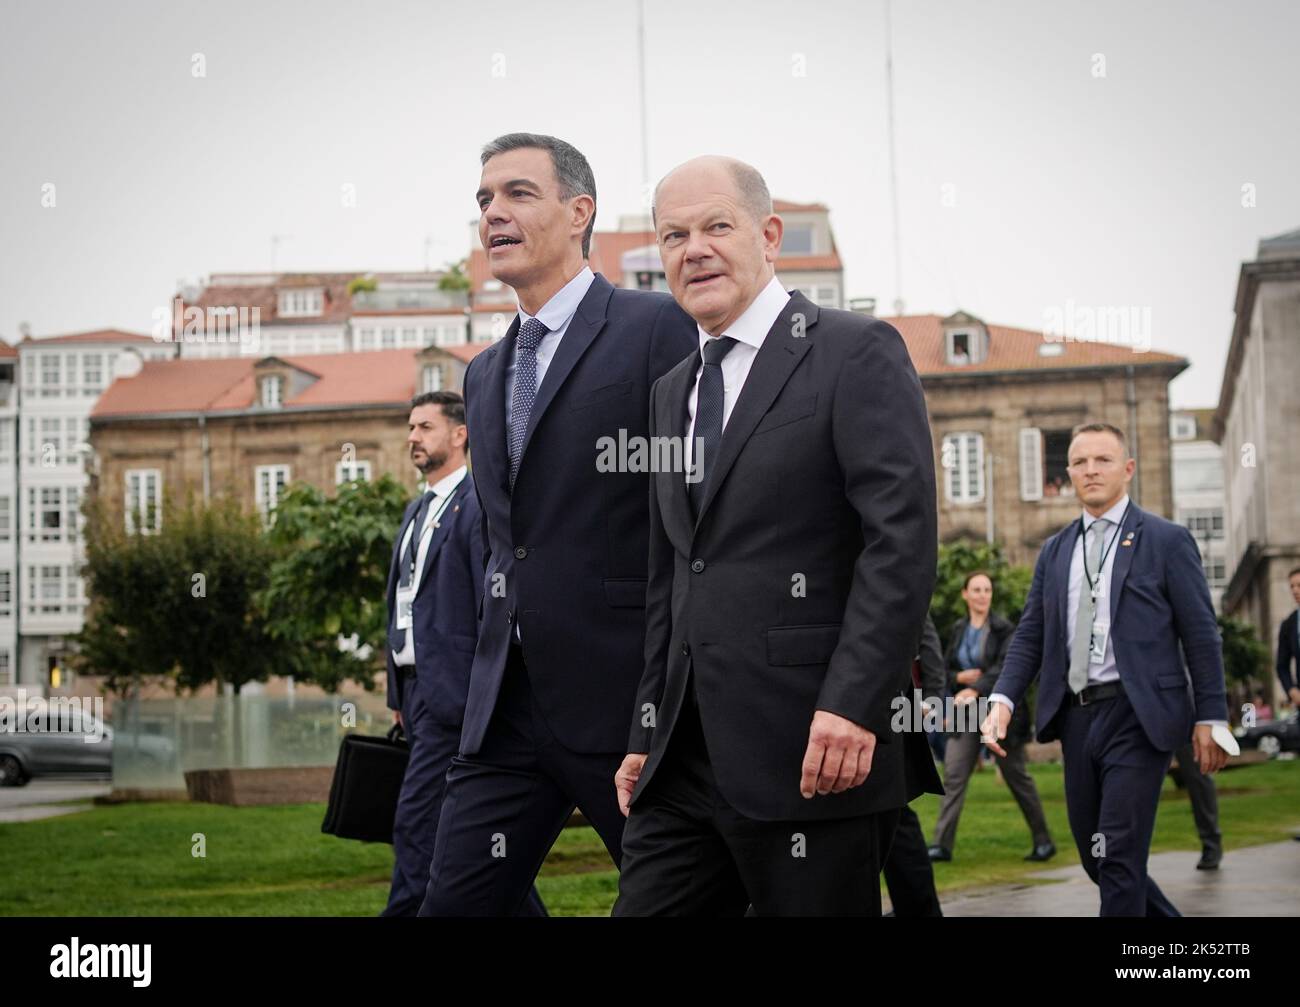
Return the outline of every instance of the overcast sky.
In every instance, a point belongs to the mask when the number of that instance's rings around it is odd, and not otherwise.
[[[598,227],[644,209],[637,93],[636,0],[470,3],[412,2],[5,2],[0,40],[0,336],[15,342],[22,321],[38,336],[110,326],[145,332],[182,279],[271,268],[272,235],[282,235],[276,263],[281,270],[421,269],[428,237],[434,267],[467,254],[481,143],[507,130],[549,131],[574,143],[591,159],[598,183]],[[1300,136],[1294,46],[1300,35],[1300,6],[1293,2],[893,2],[898,191],[902,224],[902,293],[908,313],[969,311],[988,321],[1037,329],[1067,307],[1150,309],[1152,347],[1186,355],[1194,365],[1171,386],[1176,406],[1216,404],[1240,262],[1254,257],[1258,238],[1300,227]],[[778,3],[648,0],[646,14],[649,163],[652,178],[696,153],[730,153],[759,167],[776,197],[829,205],[850,296],[877,296],[884,315],[896,299],[886,128],[883,1]],[[356,207],[342,206],[342,186],[355,186]],[[1256,205],[1243,207],[1243,185],[1253,185]],[[52,183],[56,206],[41,204]]]

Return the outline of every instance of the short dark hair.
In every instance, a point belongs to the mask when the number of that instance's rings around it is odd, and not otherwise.
[[[499,136],[484,146],[481,153],[481,164],[485,165],[494,156],[516,149],[542,149],[550,154],[561,198],[567,200],[580,195],[589,195],[593,202],[593,212],[582,240],[582,256],[588,259],[595,220],[596,189],[593,172],[585,156],[570,143],[549,135],[518,132]]]
[[[1300,573],[1300,567],[1296,567],[1289,571],[1287,577],[1288,581],[1293,577]]]
[[[983,569],[976,569],[967,574],[963,582],[963,590],[967,589],[971,581],[978,576],[983,576],[989,580],[992,587],[993,579],[990,573]]]
[[[463,397],[458,392],[447,390],[440,390],[417,394],[411,401],[410,408],[414,409],[421,406],[432,405],[441,407],[442,414],[456,425],[466,425],[466,419],[465,406]]]
[[[1071,442],[1080,435],[1084,433],[1108,433],[1116,437],[1126,454],[1128,453],[1126,437],[1122,429],[1109,423],[1097,421],[1080,424],[1074,427],[1071,432]]]

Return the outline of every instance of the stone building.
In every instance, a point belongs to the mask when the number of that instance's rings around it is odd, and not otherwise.
[[[1228,583],[1221,600],[1224,612],[1252,623],[1275,654],[1279,624],[1295,607],[1287,585],[1287,571],[1300,565],[1300,464],[1296,447],[1300,444],[1300,272],[1300,229],[1259,242],[1257,259],[1242,264],[1236,294],[1235,319],[1213,430],[1222,448],[1227,504]]]
[[[1166,517],[1173,517],[1168,382],[1189,365],[1181,357],[1131,346],[1068,339],[1027,330],[988,324],[963,311],[950,316],[926,315],[885,318],[901,332],[924,388],[933,433],[939,497],[939,532],[943,543],[963,538],[1000,541],[1010,563],[1032,565],[1044,540],[1080,514],[1066,468],[1071,428],[1085,421],[1107,421],[1125,430],[1138,467],[1131,489],[1132,498],[1144,508]]]

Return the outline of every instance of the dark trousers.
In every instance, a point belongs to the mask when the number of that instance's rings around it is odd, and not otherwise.
[[[1123,694],[1083,706],[1072,705],[1061,714],[1065,789],[1069,821],[1082,864],[1100,890],[1102,916],[1180,916],[1146,870],[1161,788],[1173,753],[1155,749],[1148,740],[1127,697]]]
[[[459,747],[460,728],[436,723],[429,714],[413,675],[407,675],[403,684],[402,721],[410,752],[395,815],[393,829],[394,865],[389,900],[381,916],[415,916],[424,897],[443,798],[447,770]]]
[[[507,916],[519,913],[529,898],[530,887],[546,856],[576,805],[599,834],[616,866],[620,863],[624,819],[618,807],[614,777],[625,753],[575,753],[564,748],[551,733],[534,700],[520,650],[512,647],[500,693],[479,752],[452,758],[421,916]]]
[[[895,917],[942,917],[942,913],[935,885],[933,870],[919,818],[909,806],[904,806],[900,811],[897,827],[886,857],[883,871]]]
[[[624,858],[613,916],[743,916],[751,904],[757,916],[806,915],[881,915],[879,880],[881,864],[898,819],[898,810],[834,820],[768,822],[744,817],[726,802],[717,787],[690,687],[662,762],[653,778],[631,809],[623,839]]]
[[[1176,753],[1180,768],[1183,784],[1188,794],[1198,835],[1204,849],[1222,854],[1222,841],[1219,827],[1216,785],[1212,777],[1201,772],[1190,743],[1179,748]]]
[[[944,794],[935,828],[935,844],[949,851],[953,850],[960,815],[965,801],[967,787],[982,746],[978,730],[952,732],[949,736],[945,751],[943,784]],[[1026,767],[1026,754],[1023,746],[1007,743],[1007,756],[995,756],[1004,780],[1014,796],[1030,830],[1034,847],[1049,844],[1052,840],[1040,799],[1032,777]]]

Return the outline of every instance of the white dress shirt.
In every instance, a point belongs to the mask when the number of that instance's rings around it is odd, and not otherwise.
[[[722,426],[724,430],[755,359],[768,333],[791,297],[775,275],[739,317],[721,335],[730,337],[738,341],[721,361],[724,390]],[[691,472],[694,441],[694,425],[700,379],[704,366],[701,360],[687,403],[688,416],[687,427],[689,433],[684,452],[686,472]],[[697,325],[701,352],[713,337]]]
[[[550,330],[541,340],[535,352],[537,364],[536,375],[536,388],[540,390],[547,369],[576,311],[595,279],[594,273],[589,266],[585,267],[544,304],[535,317]],[[505,395],[505,412],[507,440],[511,415],[515,371],[518,348],[517,340],[507,364]],[[533,317],[520,307],[518,313],[521,326]]]
[[[425,512],[417,549],[416,566],[411,582],[411,588],[418,594],[421,576],[425,563],[432,530],[436,527],[450,498],[467,473],[467,466],[461,466],[429,488],[434,493]],[[399,666],[410,666],[415,664],[415,651],[413,637],[413,627],[408,627],[405,632],[405,642],[402,650],[393,652],[394,663]],[[403,536],[399,550],[399,563],[405,563],[414,526],[414,521],[410,521]]]
[[[1115,558],[1121,546],[1115,541],[1121,530],[1121,522],[1129,506],[1130,498],[1126,493],[1113,507],[1096,518],[1085,509],[1082,514],[1084,534],[1077,536],[1070,564],[1067,604],[1067,644],[1072,645],[1076,632],[1088,632],[1090,627],[1077,627],[1077,612],[1081,591],[1088,590],[1084,570],[1084,555],[1085,539],[1090,547],[1094,540],[1093,524],[1102,516],[1112,523],[1106,530],[1102,548],[1105,557],[1100,574],[1090,571],[1099,585],[1094,623],[1099,632],[1105,632],[1106,642],[1102,662],[1088,662],[1088,687],[1120,679],[1110,627],[1110,613],[1111,585]],[[990,697],[990,703],[999,701],[1014,711],[1014,705],[1005,695],[995,692]],[[1207,720],[1196,723],[1220,724],[1224,721]]]

